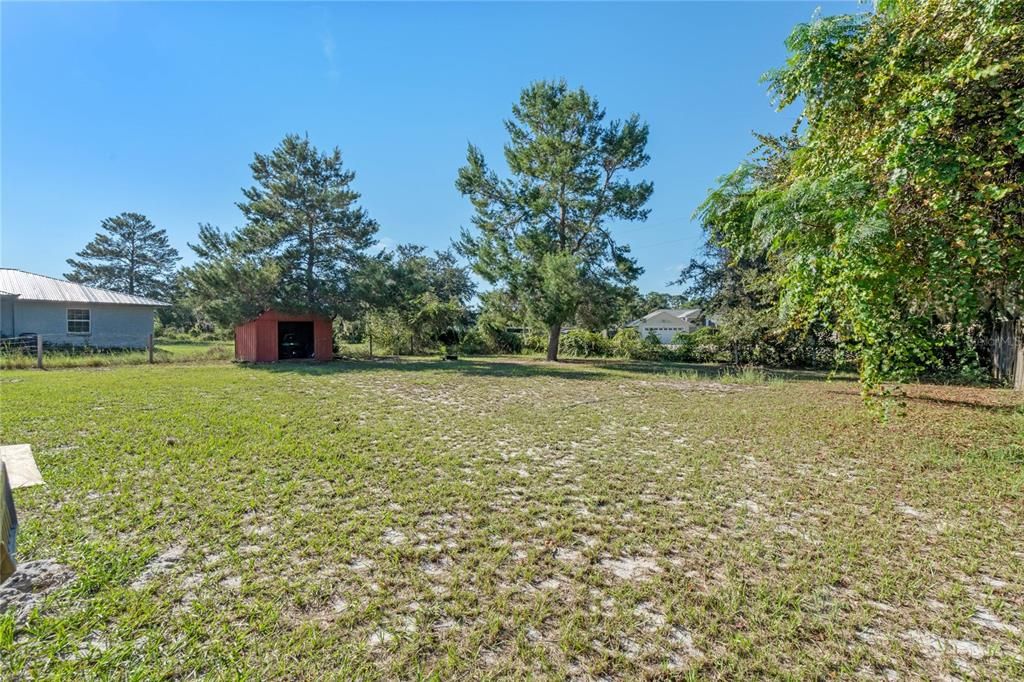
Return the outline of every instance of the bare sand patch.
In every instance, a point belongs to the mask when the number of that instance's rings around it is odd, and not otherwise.
[[[186,549],[183,545],[174,545],[155,557],[146,567],[136,580],[131,583],[131,589],[140,589],[148,583],[158,576],[171,570],[184,556]]]
[[[405,544],[407,541],[405,534],[397,530],[389,528],[384,531],[383,536],[383,540],[388,544],[394,546]]]
[[[647,556],[624,556],[616,558],[607,558],[600,561],[600,566],[619,579],[634,581],[646,581],[651,579],[654,575],[662,572],[661,568],[653,557]]]

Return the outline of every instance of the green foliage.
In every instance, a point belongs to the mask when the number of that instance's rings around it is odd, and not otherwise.
[[[658,342],[653,343],[647,339],[643,339],[637,329],[632,327],[624,327],[619,329],[610,341],[609,347],[612,355],[618,357],[636,360],[658,360],[667,358],[667,349]]]
[[[548,347],[548,335],[534,330],[529,330],[522,335],[522,346],[524,350],[532,352],[545,352]]]
[[[354,280],[354,286],[366,311],[372,313],[373,323],[364,326],[369,337],[390,352],[418,353],[436,349],[439,343],[453,349],[464,332],[468,321],[466,304],[476,290],[466,268],[458,265],[451,251],[438,251],[432,256],[426,255],[424,247],[415,245],[399,245],[394,253],[384,253],[367,261]]]
[[[198,245],[191,245],[199,260],[187,273],[192,295],[210,316],[221,324],[230,325],[251,317],[268,308],[314,312],[330,316],[355,317],[358,301],[352,279],[367,259],[365,252],[372,244],[378,226],[356,203],[360,195],[351,188],[356,174],[343,168],[340,150],[322,153],[305,138],[290,134],[268,155],[257,153],[251,167],[255,185],[243,190],[245,200],[238,204],[248,223],[235,233],[225,234],[210,226],[201,226]]]
[[[560,351],[565,355],[572,357],[605,357],[611,354],[611,346],[608,339],[601,334],[581,329],[573,329],[562,335],[560,341]]]
[[[463,307],[455,300],[441,300],[432,292],[426,292],[419,297],[414,312],[408,319],[408,325],[412,333],[412,347],[414,352],[427,347],[441,345],[445,346],[447,352],[452,352],[464,333],[466,313]]]
[[[406,320],[397,309],[386,309],[369,313],[366,318],[366,334],[372,341],[375,352],[382,352],[389,354],[413,353],[413,333]]]
[[[685,361],[694,359],[694,351],[696,343],[695,337],[693,333],[687,333],[679,332],[672,338],[671,343],[674,347],[674,353],[679,359]]]
[[[436,251],[432,256],[426,253],[425,247],[412,244],[401,244],[393,252],[383,254],[374,260],[381,271],[378,280],[365,285],[368,290],[365,297],[376,308],[392,306],[401,309],[419,308],[419,301],[424,294],[430,293],[440,300],[454,302],[465,307],[476,292],[467,267],[459,266],[455,255],[450,250]]]
[[[787,43],[791,54],[786,66],[765,76],[780,108],[800,100],[806,129],[776,174],[760,174],[758,164],[746,163],[711,193],[699,213],[715,242],[737,260],[765,255],[778,271],[780,310],[788,324],[805,328],[818,321],[835,329],[847,347],[859,354],[861,379],[867,392],[943,364],[952,345],[956,356],[971,352],[972,329],[1024,312],[1024,94],[1024,14],[1020,0],[928,0],[921,2],[892,0],[873,14],[820,18],[796,28]]]
[[[63,276],[69,281],[139,296],[162,299],[171,292],[171,283],[177,262],[181,259],[178,252],[171,246],[165,230],[159,229],[145,216],[137,213],[126,212],[101,221],[101,232],[80,251],[76,253],[77,259],[66,259],[72,270]]]
[[[474,326],[486,353],[519,353],[524,349],[522,330],[527,325],[521,308],[504,289],[498,288],[480,294],[481,307]]]
[[[477,321],[476,325],[472,328],[475,338],[479,339],[480,352],[518,354],[523,350],[523,335],[509,331],[504,327],[499,327],[480,317]],[[464,345],[468,342],[464,341]]]
[[[173,334],[180,333],[192,338],[202,335],[212,335],[229,331],[227,327],[218,327],[213,320],[204,315],[199,305],[190,297],[187,278],[184,271],[178,271],[172,278],[168,286],[166,299],[171,305],[157,309],[154,331],[157,335],[168,337]]]
[[[688,344],[688,351],[691,359],[697,362],[714,362],[725,358],[726,354],[720,331],[714,328],[704,327],[689,335]]]
[[[635,114],[629,120],[604,123],[605,112],[584,89],[570,90],[564,82],[536,82],[523,91],[506,126],[510,139],[504,151],[511,177],[502,179],[489,169],[480,150],[471,145],[455,186],[470,199],[475,209],[474,230],[464,230],[457,249],[471,260],[474,270],[491,284],[501,284],[512,298],[524,307],[527,317],[555,331],[582,310],[590,327],[613,319],[616,307],[606,303],[616,300],[623,286],[635,279],[641,272],[626,247],[616,243],[605,226],[607,220],[645,220],[649,212],[644,207],[654,188],[649,182],[633,182],[619,176],[642,168],[650,160],[645,151],[648,129]],[[558,334],[551,335],[547,350],[549,359],[557,358]]]
[[[210,224],[201,224],[197,244],[189,244],[199,259],[194,265],[183,269],[182,276],[186,282],[188,299],[194,301],[199,312],[224,327],[231,327],[243,321],[254,318],[263,311],[281,304],[279,286],[280,272],[276,263],[249,252],[240,245],[238,236],[224,233]]]
[[[469,355],[483,355],[508,351],[496,351],[492,345],[490,340],[485,338],[478,326],[467,328],[459,341],[459,351],[464,354]]]

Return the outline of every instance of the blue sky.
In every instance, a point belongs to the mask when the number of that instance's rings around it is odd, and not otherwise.
[[[273,4],[218,3],[142,4],[16,4],[2,3],[2,100],[0,104],[0,264],[58,277],[66,270],[64,261],[91,239],[103,218],[125,211],[142,212],[165,230],[188,263],[198,223],[207,221],[227,229],[242,222],[236,203],[251,179],[248,166],[255,151],[269,152],[287,132],[306,133],[320,148],[339,146],[367,210],[381,224],[381,243],[413,242],[443,249],[469,220],[471,208],[453,185],[469,141],[481,146],[492,165],[503,168],[504,119],[522,87],[534,80],[562,78],[588,89],[615,119],[637,112],[650,126],[650,165],[639,175],[655,182],[649,221],[613,227],[615,235],[630,246],[646,271],[638,284],[644,290],[678,291],[666,285],[681,265],[700,252],[702,233],[689,217],[717,177],[733,168],[753,145],[751,131],[782,133],[792,125],[795,111],[775,112],[758,76],[785,60],[784,40],[795,23],[808,20],[819,5],[825,13],[865,10],[856,3],[777,2],[542,4],[483,3]]]

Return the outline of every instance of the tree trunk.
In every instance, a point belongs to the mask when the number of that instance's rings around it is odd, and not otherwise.
[[[314,297],[315,281],[313,276],[314,260],[313,240],[314,238],[312,226],[309,230],[309,252],[307,253],[306,272],[305,271],[307,294],[307,306],[309,310],[313,310],[314,306]]]
[[[549,340],[547,350],[547,355],[546,359],[549,361],[557,361],[557,356],[561,331],[561,323],[551,325],[549,329]]]

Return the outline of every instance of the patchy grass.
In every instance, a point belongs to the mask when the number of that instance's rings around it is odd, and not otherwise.
[[[676,375],[640,364],[476,360],[457,362],[385,361],[328,364],[142,366],[50,372],[15,371],[2,374],[2,442],[31,442],[48,486],[16,491],[22,525],[21,560],[53,558],[76,571],[76,581],[49,595],[23,625],[0,616],[0,677],[456,678],[720,678],[974,677],[1007,679],[1024,677],[1024,475],[1021,468],[1024,410],[1010,391],[911,385],[905,417],[880,425],[863,406],[854,383],[799,379],[724,381],[717,369],[694,367]]]
[[[44,368],[93,367],[108,367],[124,365],[148,364],[148,352],[144,350],[108,350],[95,348],[70,350],[44,350]],[[233,341],[202,341],[157,340],[154,345],[154,362],[161,363],[194,362],[206,362],[231,359],[234,353]],[[36,359],[34,352],[10,351],[0,351],[0,369],[23,369],[35,367]]]

